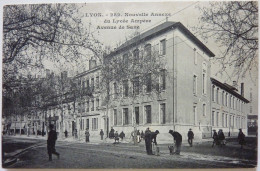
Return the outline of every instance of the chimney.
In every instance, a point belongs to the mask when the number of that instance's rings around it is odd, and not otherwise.
[[[96,60],[89,60],[89,70],[90,70],[96,67]]]
[[[241,83],[241,96],[244,96],[244,83]]]

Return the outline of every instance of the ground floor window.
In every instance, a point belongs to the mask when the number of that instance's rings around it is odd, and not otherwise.
[[[146,105],[145,108],[146,119],[146,123],[152,123],[151,112],[151,105]]]
[[[128,125],[129,123],[129,121],[128,114],[129,116],[128,112],[128,108],[123,108],[123,115],[124,121],[124,125]]]
[[[161,124],[165,124],[166,122],[166,114],[165,103],[161,104],[160,103],[160,108],[161,120]]]
[[[216,125],[214,123],[214,121],[215,113],[216,112],[212,111],[212,126]]]
[[[98,118],[92,118],[92,130],[97,130],[98,128]]]
[[[135,122],[138,126],[139,124],[139,107],[135,107]]]

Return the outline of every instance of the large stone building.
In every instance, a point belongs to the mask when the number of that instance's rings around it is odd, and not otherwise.
[[[231,86],[220,82],[215,79],[211,78],[211,69],[210,58],[216,56],[185,27],[180,22],[165,22],[129,40],[109,54],[104,57],[104,60],[109,60],[120,59],[131,67],[135,65],[139,65],[136,60],[144,62],[141,58],[145,58],[153,55],[157,59],[161,62],[159,75],[153,79],[152,73],[146,72],[144,78],[138,75],[125,75],[125,79],[120,82],[115,80],[110,83],[109,104],[106,104],[106,94],[105,90],[100,88],[101,74],[102,67],[91,60],[89,70],[77,74],[73,79],[77,89],[76,95],[73,89],[69,94],[62,94],[62,99],[61,103],[55,102],[47,107],[46,113],[48,121],[55,123],[57,132],[63,133],[66,129],[71,137],[76,128],[79,137],[83,137],[86,127],[90,130],[91,137],[99,137],[99,132],[101,128],[107,133],[112,126],[118,132],[124,131],[127,139],[131,137],[131,133],[136,129],[143,131],[148,127],[153,131],[159,130],[158,140],[162,142],[165,141],[172,141],[172,136],[167,132],[172,129],[182,133],[184,140],[190,127],[194,131],[196,139],[211,137],[213,129],[222,129],[226,135],[236,135],[240,127],[246,134],[248,109],[246,105],[248,101]],[[141,66],[146,66],[151,61],[147,61]],[[63,124],[63,131],[59,128]],[[127,62],[132,60],[132,64]]]
[[[152,131],[159,130],[160,132],[159,139],[165,140],[173,138],[168,133],[169,129],[176,130],[182,134],[184,139],[190,127],[195,133],[195,138],[204,138],[212,136],[212,129],[224,129],[224,132],[239,132],[233,128],[246,128],[246,113],[244,105],[249,101],[234,91],[218,84],[214,85],[223,88],[223,91],[227,91],[230,95],[242,109],[238,110],[232,110],[225,108],[224,110],[211,101],[211,96],[212,84],[217,83],[210,78],[211,70],[209,58],[214,57],[214,54],[186,28],[181,23],[169,22],[165,22],[128,41],[109,55],[110,61],[114,58],[129,56],[134,56],[137,51],[146,51],[148,46],[150,50],[158,51],[158,58],[166,62],[163,68],[167,74],[159,78],[159,82],[164,85],[160,92],[160,96],[151,97],[149,93],[144,94],[136,97],[123,95],[118,97],[113,100],[113,104],[109,109],[109,125],[119,132],[124,131],[128,138],[136,126],[138,130],[145,130],[148,126]],[[224,117],[232,117],[232,127],[222,124],[215,118],[221,118],[223,111],[225,115]],[[127,91],[134,91],[134,84],[128,79],[122,84],[123,90],[126,83]],[[147,91],[142,86],[140,91]],[[235,127],[233,126],[236,121]]]

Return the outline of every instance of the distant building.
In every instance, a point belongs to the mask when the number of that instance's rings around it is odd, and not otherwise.
[[[243,92],[244,92],[243,87],[244,87],[242,83],[242,87],[240,95],[239,93],[238,93],[236,88],[225,83],[226,84],[224,84],[213,78],[211,78],[211,122],[212,128],[217,130],[219,129],[223,129],[223,131],[226,135],[226,136],[230,135],[231,136],[237,135],[238,131],[238,129],[242,128],[244,133],[247,133],[247,124],[248,108],[246,104],[250,102],[242,96]]]

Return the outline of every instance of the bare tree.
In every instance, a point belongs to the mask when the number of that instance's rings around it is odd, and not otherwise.
[[[200,24],[197,28],[198,33],[205,39],[212,38],[216,40],[219,44],[223,50],[220,55],[222,55],[215,58],[222,64],[221,72],[225,72],[228,68],[232,67],[233,69],[232,75],[229,77],[244,77],[248,73],[255,68],[258,69],[258,13],[258,1],[231,1],[229,2],[210,2],[209,6],[199,7],[200,12],[201,10]]]
[[[43,66],[42,61],[47,59],[54,62],[65,61],[67,62],[74,61],[79,58],[85,58],[85,54],[88,50],[95,54],[99,52],[100,48],[100,44],[88,30],[82,21],[82,15],[80,11],[82,5],[68,4],[28,4],[26,5],[8,5],[4,6],[3,27],[3,55],[4,81],[6,85],[10,82],[10,78],[22,70],[34,67],[38,68]]]

